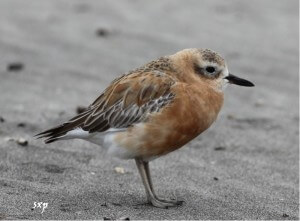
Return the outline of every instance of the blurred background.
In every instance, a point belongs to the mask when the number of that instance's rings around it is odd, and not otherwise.
[[[0,209],[0,219],[115,219],[119,218],[142,219],[299,219],[299,62],[299,3],[295,0],[255,0],[251,1],[233,0],[186,0],[121,1],[63,0],[42,1],[36,0],[0,0]],[[34,140],[33,135],[68,119],[92,102],[115,77],[161,56],[172,54],[185,48],[209,48],[220,53],[225,57],[231,73],[255,82],[256,88],[227,87],[224,108],[214,126],[179,151],[154,161],[151,165],[155,185],[161,194],[185,199],[185,204],[181,207],[163,210],[144,205],[145,193],[133,161],[122,161],[105,156],[105,149],[83,141],[72,141],[58,142],[47,146],[40,140]],[[40,208],[32,209],[34,202],[47,202],[48,206],[42,214]],[[122,174],[116,167],[125,169]]]

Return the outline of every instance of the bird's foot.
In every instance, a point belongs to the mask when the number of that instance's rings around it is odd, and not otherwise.
[[[181,205],[185,202],[183,200],[179,200],[167,199],[162,199],[157,197],[158,200],[164,202],[174,204],[174,206]]]
[[[182,205],[184,201],[180,201],[172,200],[161,199],[156,197],[157,198],[150,199],[149,201],[152,205],[156,207],[163,208],[168,209],[166,208],[177,206]]]

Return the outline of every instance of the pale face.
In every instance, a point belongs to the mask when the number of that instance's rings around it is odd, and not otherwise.
[[[217,53],[209,49],[199,49],[193,48],[191,49],[187,49],[180,51],[173,55],[169,56],[175,68],[175,69],[179,70],[174,74],[182,81],[190,84],[199,82],[199,80],[204,82],[219,91],[223,91],[228,84],[236,84],[242,86],[248,86],[246,87],[255,86],[251,82],[237,77],[229,73],[225,60]]]
[[[225,78],[229,76],[229,72],[227,66],[225,62],[219,62],[211,60],[209,61],[203,60],[202,56],[197,62],[195,65],[194,69],[196,74],[210,82],[217,87],[218,90],[224,90],[228,84],[230,82]]]
[[[239,78],[229,73],[225,60],[218,54],[208,49],[199,49],[199,53],[197,57],[196,61],[194,65],[194,70],[196,74],[208,81],[213,85],[219,90],[224,90],[228,84],[228,83],[232,84],[236,84],[242,86],[254,86],[251,82],[244,79]]]

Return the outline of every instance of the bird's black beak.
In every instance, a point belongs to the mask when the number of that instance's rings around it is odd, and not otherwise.
[[[230,82],[229,83],[238,85],[243,86],[249,87],[253,87],[254,85],[253,83],[247,80],[243,79],[231,74],[230,74],[226,77],[224,78],[226,79]]]

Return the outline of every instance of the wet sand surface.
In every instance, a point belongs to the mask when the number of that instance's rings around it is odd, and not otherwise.
[[[232,0],[180,1],[94,1],[76,0],[72,1],[2,0],[0,4],[0,78],[0,219],[115,219],[119,218],[146,219],[299,219],[299,154],[298,125],[299,121],[298,72],[298,1],[265,0],[245,1]],[[185,203],[179,207],[167,209],[155,208],[145,204],[146,198],[142,184],[133,160],[124,161],[107,156],[104,148],[79,140],[57,142],[47,146],[40,140],[34,140],[33,135],[68,119],[75,115],[77,106],[88,106],[115,77],[160,56],[174,53],[179,50],[192,47],[210,48],[221,53],[226,59],[231,73],[255,82],[256,88],[227,87],[225,95],[225,103],[217,121],[211,128],[180,150],[158,159],[150,163],[155,187],[159,195],[174,198],[184,199]],[[41,214],[41,208],[32,209],[34,202],[45,202],[49,205]],[[123,167],[125,173],[117,173],[114,167]]]

